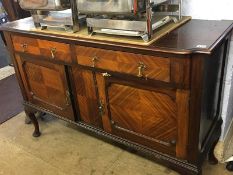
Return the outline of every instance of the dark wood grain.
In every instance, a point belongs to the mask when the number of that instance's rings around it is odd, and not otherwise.
[[[181,59],[175,58],[171,59],[171,69],[170,74],[171,72],[170,78],[171,76],[171,82],[172,82],[180,87],[180,88],[185,89],[190,89],[190,64],[191,60],[188,56],[186,59]]]
[[[233,26],[233,22],[231,21],[198,20],[194,19],[175,30],[171,32],[167,35],[159,40],[160,41],[155,42],[149,46],[141,46],[135,45],[125,44],[114,42],[109,42],[97,41],[90,39],[84,39],[76,37],[52,34],[50,33],[38,33],[29,29],[35,27],[32,18],[25,18],[25,19],[12,22],[1,26],[0,30],[8,31],[16,33],[24,34],[33,36],[37,38],[49,38],[55,41],[62,42],[72,43],[77,44],[88,46],[104,48],[104,49],[119,50],[127,52],[135,52],[143,54],[156,55],[162,55],[160,54],[168,55],[175,54],[179,56],[195,53],[200,53],[211,54],[214,49],[221,41],[225,37],[231,32]],[[206,48],[197,48],[197,45],[206,45]],[[208,35],[211,34],[211,37]]]
[[[191,69],[191,84],[190,105],[190,116],[189,125],[188,146],[188,151],[189,153],[188,160],[192,163],[198,164],[199,148],[199,134],[200,128],[201,114],[202,104],[201,100],[203,84],[203,73],[204,69],[203,60],[204,62],[202,55],[197,55],[196,54],[195,59],[192,60]]]
[[[177,132],[178,137],[176,149],[176,157],[187,160],[188,156],[189,156],[188,149],[187,150],[188,146],[189,128],[189,120],[190,112],[189,114],[190,104],[189,105],[190,97],[190,91],[188,90],[180,90],[178,89],[176,93],[177,114],[177,122],[178,134]]]
[[[111,133],[112,131],[111,123],[109,119],[109,115],[108,106],[109,108],[107,101],[107,95],[105,89],[105,79],[102,74],[97,73],[96,76],[96,81],[98,89],[98,93],[99,99],[104,105],[104,111],[105,111],[102,115],[102,117],[103,127],[105,131]]]
[[[17,66],[19,67],[19,71],[24,85],[25,90],[27,94],[28,100],[40,106],[46,107],[58,114],[59,114],[72,120],[74,120],[74,117],[70,99],[68,96],[69,89],[67,83],[64,66],[56,65],[46,62],[37,60],[33,61],[29,61],[20,55],[16,55]]]
[[[152,44],[152,47],[160,47],[166,49],[186,49],[191,50],[194,52],[198,52],[213,51],[216,46],[218,45],[220,40],[217,40],[227,35],[222,35],[225,31],[228,35],[232,28],[232,21],[218,21],[211,20],[207,21],[203,20],[191,20],[191,21],[187,23],[181,27],[168,34],[167,35],[156,42]],[[201,49],[198,45],[202,45],[206,47]]]
[[[34,130],[33,135],[32,133],[33,137],[39,137],[41,135],[38,122],[36,116],[35,118],[35,113],[36,111],[30,108],[26,107],[25,108],[25,112],[26,114],[30,119],[33,124],[35,129]]]
[[[76,98],[78,105],[80,113],[81,120],[91,125],[102,128],[102,120],[100,114],[99,116],[98,106],[99,102],[97,98],[97,94],[95,86],[95,80],[94,82],[93,72],[86,70],[82,70],[76,67],[72,67],[72,72],[74,79],[74,83],[76,91]]]

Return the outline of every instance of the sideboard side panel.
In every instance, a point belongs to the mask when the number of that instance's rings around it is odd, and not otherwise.
[[[9,53],[14,66],[15,74],[17,78],[17,80],[19,84],[24,101],[25,100],[27,100],[27,96],[25,90],[25,88],[23,84],[22,79],[20,75],[19,69],[16,62],[15,58],[15,54],[14,52],[12,40],[11,35],[11,33],[9,32],[4,31],[4,36],[6,41],[7,47]]]

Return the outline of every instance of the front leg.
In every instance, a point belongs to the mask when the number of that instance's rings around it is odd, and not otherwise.
[[[211,165],[215,165],[218,164],[218,161],[214,154],[214,150],[218,142],[219,141],[215,141],[212,145],[209,151],[208,156],[208,161]]]
[[[212,141],[212,143],[210,147],[210,149],[208,155],[208,162],[213,165],[219,164],[218,163],[218,161],[214,154],[214,151],[217,144],[221,135],[221,125],[220,123],[218,129],[217,127],[215,134],[214,132],[214,137]],[[221,123],[223,122],[221,121],[220,121]]]
[[[34,128],[33,137],[39,137],[41,134],[39,129],[39,125],[37,119],[35,115],[35,112],[34,112],[30,109],[26,107],[25,108],[25,112],[26,114],[30,119],[33,124],[35,129]]]

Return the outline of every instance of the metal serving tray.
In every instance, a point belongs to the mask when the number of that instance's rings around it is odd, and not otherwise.
[[[63,10],[71,8],[70,5],[70,0],[19,0],[19,3],[22,9],[29,10],[51,10],[49,11]]]
[[[146,8],[145,4],[146,0],[136,0],[138,1],[132,0],[77,0],[77,4],[79,12],[87,14],[93,13],[91,14],[113,14],[111,13],[118,14],[129,14],[133,13],[135,5],[136,6],[137,6],[137,10],[140,11],[145,11],[146,9]],[[160,4],[169,0],[151,0],[152,3],[154,3],[154,5]],[[137,3],[137,5],[136,5],[133,3]]]

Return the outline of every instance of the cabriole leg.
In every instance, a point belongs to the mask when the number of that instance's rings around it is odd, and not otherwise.
[[[219,125],[216,129],[216,133],[214,134],[214,138],[212,139],[212,143],[210,147],[210,149],[208,155],[208,160],[210,164],[214,165],[218,164],[218,161],[214,154],[214,151],[217,144],[221,135],[221,130],[222,120],[219,120]]]
[[[208,154],[208,161],[211,165],[215,165],[218,164],[218,161],[215,156],[214,153],[215,146],[217,145],[218,141],[215,141],[211,147]]]
[[[39,137],[41,134],[39,129],[39,125],[37,119],[35,115],[35,111],[34,113],[30,108],[29,110],[26,106],[25,108],[25,112],[26,114],[30,119],[33,124],[35,129],[34,128],[33,137]]]
[[[217,144],[219,140],[221,133],[221,128],[218,128],[218,132],[216,134],[214,140],[213,138],[213,142],[210,148],[208,155],[208,160],[210,164],[214,165],[218,164],[218,161],[214,154],[214,151]]]

